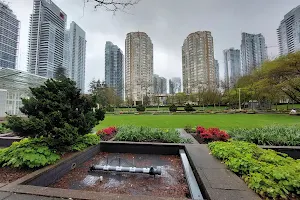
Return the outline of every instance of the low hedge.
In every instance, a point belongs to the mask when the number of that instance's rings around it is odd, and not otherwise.
[[[248,129],[242,128],[235,129],[228,131],[228,134],[235,140],[244,141],[254,143],[260,145],[286,146],[300,146],[300,130],[298,127],[290,126],[291,127],[285,126],[267,126],[265,127]]]
[[[272,150],[265,150],[260,148],[256,145],[251,143],[236,141],[230,142],[213,142],[208,145],[213,155],[225,163],[229,168],[232,171],[243,178],[247,185],[262,197],[268,199],[272,198],[273,199],[300,199],[300,160],[295,160],[287,156],[286,154],[278,153]]]
[[[163,129],[146,127],[134,126],[128,125],[130,126],[123,126],[117,127],[118,132],[115,138],[116,141],[121,141],[142,142],[152,142],[173,143],[191,143],[191,140],[187,139],[180,138],[180,134],[177,130],[173,129]]]

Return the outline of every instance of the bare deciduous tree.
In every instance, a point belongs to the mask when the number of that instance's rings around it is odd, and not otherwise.
[[[118,11],[125,12],[128,8],[133,6],[139,3],[142,0],[84,0],[87,2],[91,2],[95,3],[94,9],[101,8],[102,8],[106,10],[107,11],[115,13]]]

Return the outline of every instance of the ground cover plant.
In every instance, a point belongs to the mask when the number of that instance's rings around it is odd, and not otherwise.
[[[227,114],[212,115],[208,114],[204,114],[202,115],[137,115],[106,115],[105,120],[101,124],[96,126],[96,130],[102,129],[111,126],[130,125],[141,126],[145,126],[157,128],[183,128],[187,125],[194,127],[200,124],[205,127],[218,127],[222,130],[226,130],[227,131],[236,128],[249,128],[262,127],[272,125],[282,125],[286,126],[293,125],[300,126],[299,118],[292,116],[280,114],[257,114],[253,115],[245,114],[235,114],[231,115]]]
[[[265,126],[267,127],[255,128],[248,129],[244,128],[240,128],[231,130],[228,132],[231,137],[235,140],[250,142],[260,145],[264,145],[285,146],[300,146],[300,131],[299,127],[293,126]]]
[[[272,150],[265,150],[260,148],[256,145],[251,143],[236,141],[230,142],[213,142],[208,145],[213,155],[226,164],[229,168],[231,170],[243,178],[247,185],[262,197],[266,199],[300,199],[300,160],[295,160],[287,156],[286,154],[278,153]]]
[[[117,133],[117,128],[115,127],[109,127],[102,129],[98,131],[97,130],[97,134],[101,139],[103,141],[107,141],[113,138]]]
[[[190,143],[191,141],[187,139],[180,138],[180,134],[177,130],[173,129],[166,129],[154,128],[139,126],[133,126],[129,125],[127,126],[119,126],[118,128],[118,132],[115,138],[116,141],[122,141],[143,142],[152,142],[173,143]]]

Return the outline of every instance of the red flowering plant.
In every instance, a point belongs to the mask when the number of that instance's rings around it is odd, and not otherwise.
[[[221,141],[226,141],[231,137],[224,131],[222,131],[218,128],[211,128],[205,129],[204,127],[198,126],[196,130],[198,136],[199,134],[200,138],[204,140],[204,142]]]
[[[112,139],[115,135],[117,132],[117,128],[115,127],[107,127],[109,128],[102,129],[97,132],[97,135],[99,135],[101,139],[102,140],[106,141]]]

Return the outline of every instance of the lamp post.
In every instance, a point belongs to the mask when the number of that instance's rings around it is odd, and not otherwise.
[[[241,93],[240,95],[241,91],[241,88],[238,88],[239,92],[239,111],[241,111]]]

